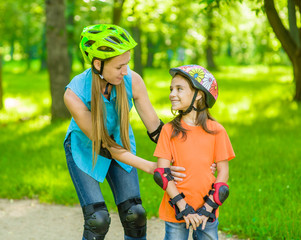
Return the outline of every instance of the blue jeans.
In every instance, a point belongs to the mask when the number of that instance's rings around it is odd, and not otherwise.
[[[100,202],[105,202],[105,201],[100,188],[99,182],[78,168],[73,159],[71,148],[71,139],[69,135],[64,144],[64,145],[69,172],[76,190],[80,203],[81,207],[88,205]],[[117,162],[113,160],[108,171],[106,178],[108,182],[113,193],[115,204],[117,205],[129,199],[140,197],[139,183],[138,178],[137,169],[133,168],[130,173],[126,172]],[[146,236],[139,238],[133,238],[125,235],[124,238],[126,240],[146,240]]]
[[[165,222],[165,236],[164,240],[187,240],[189,236],[189,229],[186,229],[186,223],[181,223]],[[202,230],[202,224],[196,229],[198,230],[193,230],[193,232],[192,236],[194,240],[217,240],[218,238],[218,219],[216,219],[213,223],[208,221],[204,230]]]

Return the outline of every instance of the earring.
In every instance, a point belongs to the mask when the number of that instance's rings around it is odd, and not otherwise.
[[[104,79],[103,75],[99,74],[99,77],[102,79]]]

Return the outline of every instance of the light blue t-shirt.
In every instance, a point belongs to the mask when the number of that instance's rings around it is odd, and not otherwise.
[[[92,166],[92,142],[80,129],[72,117],[65,139],[71,134],[71,147],[73,159],[78,167],[83,171],[98,181],[103,182],[110,166],[112,160],[98,155],[95,167]],[[87,69],[86,71],[74,77],[65,89],[69,88],[79,97],[89,110],[91,110],[91,99],[92,77],[91,69]],[[113,135],[115,142],[122,146],[120,135],[120,125],[117,112],[115,108],[116,98],[116,89],[114,84],[108,101],[102,94],[102,97],[106,107],[106,118],[107,130],[110,136]],[[128,100],[129,109],[131,109],[133,105],[132,100],[133,97],[132,92],[132,78],[131,71],[128,66],[128,75],[124,76],[124,81],[126,89]],[[131,126],[129,126],[129,136],[132,154],[136,154],[136,147],[134,135]],[[132,171],[132,166],[130,166],[121,162],[117,161],[120,166],[128,172]]]

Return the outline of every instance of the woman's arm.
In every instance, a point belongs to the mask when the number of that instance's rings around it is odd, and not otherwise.
[[[79,127],[83,132],[89,139],[92,139],[92,122],[91,113],[90,111],[82,101],[71,89],[67,88],[64,95],[64,102],[67,108],[72,116]]]
[[[160,121],[149,99],[146,87],[140,75],[133,71],[132,72],[132,90],[135,107],[139,115],[145,126],[150,133],[154,132],[158,127],[160,125]]]
[[[67,89],[64,95],[64,101],[66,106],[79,127],[89,139],[92,139],[92,122],[91,113],[89,110],[81,100],[71,89],[67,88]],[[157,165],[155,162],[148,161],[136,156],[130,152],[124,149],[110,148],[109,150],[111,153],[113,158],[124,163],[128,164],[132,166],[140,169],[148,173],[153,174],[154,170]]]

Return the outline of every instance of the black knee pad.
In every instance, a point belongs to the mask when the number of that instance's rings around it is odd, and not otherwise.
[[[102,240],[106,237],[105,236],[109,229],[109,227],[111,220],[106,206],[104,202],[101,202],[93,204],[82,207],[83,212],[85,221],[84,228],[84,235],[85,239],[90,240]]]
[[[145,210],[141,204],[142,202],[140,198],[133,198],[119,204],[118,206],[119,216],[124,229],[125,235],[130,236],[128,237],[138,238],[142,237],[146,235],[146,214]]]

